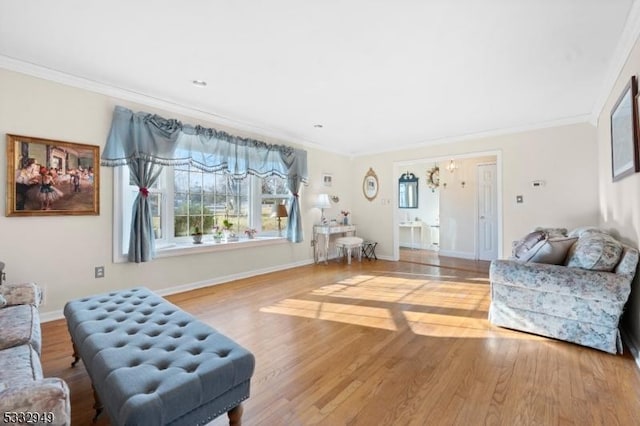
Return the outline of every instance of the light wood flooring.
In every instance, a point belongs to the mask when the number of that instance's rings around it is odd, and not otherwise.
[[[407,253],[403,249],[402,262],[369,261],[306,266],[170,296],[171,301],[254,352],[257,366],[251,384],[251,396],[244,404],[243,425],[635,425],[640,417],[640,373],[630,355],[613,355],[559,341],[494,327],[486,321],[489,301],[488,263],[438,257],[433,253]],[[43,323],[43,366],[45,375],[65,378],[71,389],[73,425],[91,425],[93,398],[90,383],[82,363],[70,368],[72,348],[64,320]],[[227,425],[227,416],[221,416],[210,425]],[[104,414],[96,425],[110,424]]]

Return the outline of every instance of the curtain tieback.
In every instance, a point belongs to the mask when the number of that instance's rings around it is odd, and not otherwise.
[[[145,187],[141,187],[140,186],[139,191],[144,198],[147,198],[149,194],[149,190]]]
[[[292,194],[295,198],[297,198],[299,197],[299,195],[297,192]]]

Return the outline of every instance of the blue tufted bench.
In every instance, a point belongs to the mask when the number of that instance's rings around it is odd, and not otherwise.
[[[249,397],[250,380],[254,370],[255,360],[251,353],[231,340],[146,288],[140,287],[126,290],[74,300],[65,305],[64,312],[74,347],[74,364],[81,358],[93,384],[98,416],[104,405],[113,425],[157,426],[162,425],[201,425],[228,411],[230,424],[240,425],[242,410],[241,402]]]

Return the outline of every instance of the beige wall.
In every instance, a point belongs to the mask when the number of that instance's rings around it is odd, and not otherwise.
[[[640,173],[634,174],[616,182],[612,182],[611,160],[610,115],[613,106],[633,74],[638,76],[640,72],[640,47],[637,41],[635,46],[631,52],[627,61],[617,80],[599,117],[597,130],[598,142],[598,165],[600,205],[600,225],[618,236],[624,241],[637,248],[640,240]],[[631,339],[636,349],[640,349],[640,277],[636,276],[623,320],[623,328],[626,333],[626,337]]]
[[[322,172],[334,173],[332,192],[341,195],[346,201],[349,188],[349,158],[307,148],[311,183],[301,190],[301,202],[304,221],[305,242],[298,244],[287,243],[268,247],[199,254],[157,259],[145,264],[113,264],[112,259],[112,226],[113,168],[100,167],[100,216],[7,217],[0,214],[0,233],[3,243],[0,248],[0,259],[5,262],[8,282],[33,281],[45,287],[45,303],[41,309],[44,319],[59,316],[66,300],[105,291],[143,285],[153,289],[167,291],[181,287],[195,286],[309,262],[312,258],[310,239],[311,225],[319,216],[319,211],[313,207],[312,196],[319,191],[319,179]],[[289,141],[276,141],[256,135],[251,135],[199,120],[55,83],[0,69],[0,139],[4,140],[7,133],[98,145],[104,147],[114,106],[120,104],[137,111],[155,112],[167,117],[179,118],[188,123],[200,124],[230,131],[235,134],[252,136],[270,142],[293,144]],[[106,266],[106,278],[94,279],[94,266]],[[0,186],[0,199],[5,201],[6,183]],[[6,170],[6,155],[0,156],[0,169]],[[345,200],[343,207],[353,209]],[[340,206],[334,213],[339,214]]]
[[[502,256],[509,256],[512,241],[516,240],[537,226],[561,226],[569,228],[597,223],[598,217],[596,132],[592,125],[585,123],[536,130],[499,136],[480,138],[354,158],[353,192],[355,203],[355,220],[362,236],[378,241],[377,253],[384,258],[394,258],[393,215],[397,212],[394,191],[397,180],[394,173],[402,168],[394,167],[395,163],[405,164],[423,159],[444,158],[459,155],[497,153],[499,185],[502,189],[502,203],[498,206],[502,214]],[[380,183],[380,193],[372,203],[362,196],[362,180],[370,166],[377,173]],[[531,183],[535,180],[545,180],[545,187],[534,189]],[[516,204],[516,195],[524,195],[524,204]],[[420,176],[422,183],[426,182],[424,173]]]
[[[113,264],[112,259],[112,227],[113,169],[101,167],[100,216],[0,217],[0,227],[4,243],[0,249],[0,259],[7,263],[8,281],[35,281],[46,288],[46,302],[42,309],[44,319],[58,316],[65,302],[72,298],[109,290],[144,285],[161,292],[221,281],[310,262],[312,257],[310,242],[312,224],[319,219],[320,211],[312,205],[318,193],[325,192],[339,196],[341,201],[326,212],[330,218],[338,216],[341,209],[352,210],[352,221],[357,224],[359,235],[378,241],[377,255],[391,259],[393,255],[393,217],[397,210],[394,164],[414,160],[497,151],[502,189],[503,255],[508,254],[510,243],[537,225],[559,225],[571,227],[596,223],[598,218],[595,129],[587,124],[578,124],[500,136],[483,138],[361,157],[353,159],[331,153],[308,148],[310,183],[300,192],[306,242],[224,252],[198,254],[159,259],[145,264]],[[295,144],[291,141],[279,141],[234,130],[209,122],[0,69],[0,138],[10,133],[104,146],[114,106],[120,104],[135,110],[141,110],[181,119],[185,122],[213,127],[271,142]],[[362,195],[362,179],[370,166],[379,177],[379,195],[372,203]],[[320,178],[322,173],[333,173],[332,188],[323,187]],[[94,279],[94,266],[106,265],[106,278]],[[532,190],[530,182],[536,179],[545,180],[547,185],[541,190]],[[516,194],[525,195],[525,205],[515,205]],[[0,185],[0,199],[5,200],[6,185]],[[1,156],[0,168],[6,169],[6,157]]]

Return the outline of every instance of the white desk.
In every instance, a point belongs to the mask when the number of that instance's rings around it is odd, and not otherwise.
[[[345,235],[349,233],[355,236],[356,230],[356,225],[350,225],[330,224],[328,225],[314,225],[313,230],[314,263],[318,263],[320,256],[319,250],[320,251],[318,236],[322,235],[323,239],[323,245],[322,249],[324,256],[324,262],[327,263],[328,259],[328,253],[330,236],[333,234],[341,234]]]
[[[401,222],[399,225],[400,228],[410,228],[411,236],[411,248],[415,250],[415,242],[414,231],[417,227],[419,229],[420,247],[422,246],[424,240],[423,231],[423,222],[417,221],[412,222]]]

